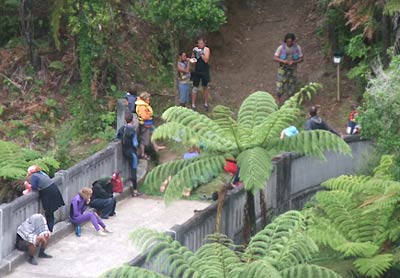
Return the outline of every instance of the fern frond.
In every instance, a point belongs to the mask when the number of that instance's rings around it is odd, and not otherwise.
[[[346,192],[353,193],[359,193],[363,192],[366,188],[365,184],[372,178],[368,176],[359,176],[343,175],[336,178],[333,178],[326,181],[321,184],[322,187],[333,190],[342,190]]]
[[[273,97],[270,93],[261,91],[257,91],[249,95],[242,103],[238,113],[238,123],[239,129],[246,129],[253,130],[254,127],[259,125],[272,113],[277,110],[278,107]]]
[[[213,143],[205,146],[208,148],[211,148],[213,144],[221,146],[227,146],[228,148],[233,146],[234,142],[229,141],[229,138],[225,138],[221,132],[220,127],[216,122],[204,115],[186,108],[175,106],[169,108],[162,114],[162,118],[168,123],[175,123],[179,125],[170,125],[170,128],[175,128],[168,134],[172,134],[171,139],[175,136],[179,137],[179,133],[182,128],[185,127],[185,131],[190,130],[197,135],[197,138],[207,139],[206,143]],[[153,135],[155,139],[161,132],[160,130],[157,134],[157,128]],[[163,132],[167,133],[168,131],[164,129]]]
[[[393,181],[387,180],[373,179],[370,183],[376,188],[385,191],[383,192],[374,192],[377,194],[367,199],[363,202],[362,207],[368,207],[367,212],[378,210],[382,211],[387,210],[392,211],[400,202],[400,182]]]
[[[268,262],[263,260],[259,260],[251,263],[246,266],[240,273],[237,277],[240,278],[281,278],[283,277],[280,273],[272,264]]]
[[[272,155],[264,149],[259,147],[255,147],[241,152],[237,159],[238,165],[240,169],[240,176],[246,190],[255,192],[260,189],[264,188],[266,182],[271,175],[273,168],[271,158]]]
[[[252,141],[254,145],[260,145],[264,147],[273,146],[270,142],[271,139],[275,139],[280,138],[280,135],[283,129],[293,124],[297,118],[299,111],[297,108],[290,108],[286,109],[280,109],[270,114],[268,118],[267,118],[259,125],[254,127],[252,131],[251,141]]]
[[[394,180],[393,172],[395,165],[395,159],[394,155],[383,155],[381,158],[380,163],[374,170],[374,178],[377,178],[390,180]]]
[[[102,278],[167,278],[170,276],[165,276],[156,272],[142,268],[129,266],[130,265],[124,265],[124,266],[112,269],[101,275]]]
[[[362,274],[372,278],[377,278],[382,277],[382,276],[385,272],[387,270],[391,267],[393,260],[393,255],[391,254],[383,254],[368,258],[361,258],[354,261],[354,264],[359,272]]]
[[[262,259],[266,259],[278,269],[308,262],[318,250],[316,244],[305,233],[308,221],[302,213],[297,211],[288,211],[278,217],[252,238],[248,246],[244,255],[245,258],[250,261]]]
[[[298,277],[305,278],[341,278],[342,276],[330,269],[316,265],[312,265],[304,264],[305,265],[300,265],[287,268],[281,271],[282,277],[285,278],[300,278]]]
[[[295,152],[301,154],[308,155],[316,157],[320,159],[325,159],[324,151],[329,151],[338,152],[347,155],[351,155],[351,150],[348,144],[339,137],[335,135],[328,131],[322,130],[312,130],[308,131],[301,131],[298,135],[289,137],[285,137],[283,140],[279,140],[275,148],[279,151],[284,151]]]
[[[11,142],[7,142],[0,139],[0,176],[4,179],[17,179],[22,178],[25,176],[27,168],[29,165],[25,160],[23,156],[23,152],[19,146]]]
[[[316,243],[328,246],[334,250],[335,250],[337,246],[341,245],[347,242],[347,240],[343,234],[339,231],[335,225],[332,225],[330,220],[323,216],[321,217],[316,217],[312,224],[307,231],[308,234]]]
[[[222,277],[229,277],[233,273],[238,273],[240,268],[242,268],[243,264],[240,259],[234,251],[227,247],[221,244],[217,243],[210,243],[202,246],[196,253],[197,261],[193,262],[193,267],[197,269],[199,273],[201,273],[202,277],[213,277],[217,278]]]
[[[183,277],[188,274],[191,278],[196,271],[191,265],[191,262],[195,262],[197,257],[186,247],[181,245],[178,241],[174,241],[171,237],[163,233],[144,228],[140,228],[133,232],[130,237],[136,247],[140,248],[142,253],[148,250],[147,261],[154,259],[153,264],[154,262],[155,267],[163,270],[162,273],[168,273],[173,277]]]
[[[322,84],[312,82],[307,85],[301,88],[300,90],[287,100],[284,103],[281,107],[281,109],[294,108],[301,104],[304,100],[311,99],[312,95],[317,93],[318,90],[322,88]]]
[[[237,138],[237,123],[233,118],[233,113],[230,108],[221,105],[217,105],[213,110],[212,113],[212,117],[214,121],[218,124],[219,128],[219,132],[223,137],[231,142],[235,142],[237,141],[236,136]]]
[[[205,156],[201,155],[195,159],[188,160],[189,163],[184,165],[172,178],[172,179],[169,183],[164,196],[165,200],[167,203],[178,198],[182,195],[184,189],[187,188],[191,189],[196,188],[199,184],[203,184],[208,182],[218,175],[222,170],[225,163],[225,155]]]
[[[347,257],[370,257],[374,255],[378,250],[379,248],[380,247],[376,245],[368,242],[347,242],[341,245],[340,245],[335,248],[336,250],[342,253]]]
[[[54,157],[48,156],[44,156],[46,157],[43,157],[28,161],[28,164],[33,165],[38,165],[41,169],[47,173],[51,172],[51,169],[59,169],[60,165],[60,164]]]
[[[168,161],[158,165],[154,168],[148,173],[147,174],[145,179],[143,183],[143,186],[148,187],[154,190],[158,189],[163,181],[170,176],[174,176],[182,169],[191,163],[198,158],[193,158],[193,160],[185,160],[181,159],[181,160]]]

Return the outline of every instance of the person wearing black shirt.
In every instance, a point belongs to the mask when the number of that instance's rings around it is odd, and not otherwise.
[[[89,206],[96,209],[99,213],[102,219],[106,219],[110,216],[114,216],[116,214],[115,212],[116,204],[116,200],[113,196],[112,190],[113,186],[111,182],[111,177],[104,177],[92,183],[92,188],[93,192]]]

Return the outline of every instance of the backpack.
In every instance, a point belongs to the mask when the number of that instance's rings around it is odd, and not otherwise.
[[[128,91],[125,96],[125,98],[128,102],[128,108],[131,113],[136,113],[136,106],[135,101],[136,103],[137,98],[136,96],[131,94]]]
[[[299,59],[300,58],[299,53],[299,49],[296,43],[294,43],[293,48],[293,53],[292,57],[295,61]],[[285,60],[287,59],[286,43],[282,43],[282,46],[280,54],[280,59]]]
[[[123,192],[123,188],[122,177],[121,177],[119,172],[115,171],[112,174],[111,182],[113,186],[112,191],[118,193],[119,193]]]

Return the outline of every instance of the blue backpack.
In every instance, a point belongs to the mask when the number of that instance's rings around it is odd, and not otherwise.
[[[125,96],[125,98],[128,102],[128,108],[130,112],[135,113],[136,113],[136,106],[135,101],[136,103],[137,98],[136,96],[131,94],[128,91]]]
[[[286,44],[287,43],[283,42],[280,54],[280,59],[285,60],[287,59],[287,55]],[[294,43],[293,54],[292,58],[296,61],[297,60],[300,58],[299,53],[299,49],[296,43]]]

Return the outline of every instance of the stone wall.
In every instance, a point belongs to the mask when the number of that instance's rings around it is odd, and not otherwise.
[[[130,172],[128,168],[128,163],[124,163],[121,150],[120,142],[116,141],[111,143],[104,149],[96,153],[90,157],[65,170],[58,171],[53,179],[59,188],[67,205],[55,212],[56,222],[60,222],[69,218],[69,204],[72,198],[76,195],[80,188],[90,185],[100,177],[106,175],[110,175],[115,170],[119,170],[125,179],[129,178]],[[21,196],[10,203],[0,204],[0,263],[14,249],[17,226],[23,222],[26,218],[35,213],[41,213],[42,209],[39,201],[37,192],[33,192],[27,195]],[[143,169],[138,169],[138,172],[143,172]],[[57,224],[54,230],[57,231]]]
[[[274,166],[273,172],[264,189],[267,205],[267,211],[269,218],[278,215],[292,209],[301,209],[306,202],[313,196],[315,192],[321,189],[320,184],[329,179],[345,174],[353,174],[358,169],[372,149],[372,145],[370,141],[361,140],[357,137],[350,137],[345,139],[349,144],[352,150],[352,156],[346,156],[335,153],[327,152],[325,161],[292,153],[285,153],[275,158],[273,162]],[[200,212],[183,224],[173,226],[168,233],[182,244],[195,252],[201,245],[206,235],[211,234],[215,232],[215,226],[217,207],[217,203],[213,203],[207,208]],[[244,208],[246,201],[246,194],[244,190],[236,190],[229,193],[225,199],[221,223],[221,232],[227,235],[237,243],[241,243],[242,237],[242,229],[244,222]],[[144,256],[140,256],[131,261],[131,265],[142,266],[147,268],[152,267],[152,262],[145,263]],[[261,211],[259,201],[259,193],[255,195],[256,213],[259,225],[261,221]]]

